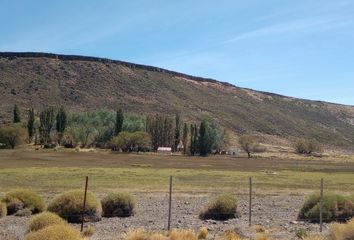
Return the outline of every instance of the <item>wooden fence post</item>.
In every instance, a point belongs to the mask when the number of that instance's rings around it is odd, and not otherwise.
[[[172,198],[172,176],[170,176],[170,180],[169,193],[169,202],[168,217],[168,228],[167,226],[168,231],[170,231],[171,219],[171,214]]]
[[[320,187],[320,232],[322,232],[323,228],[323,193],[324,183],[323,178],[321,178]]]
[[[84,215],[86,208],[86,198],[87,194],[88,182],[88,176],[86,176],[85,186],[84,197],[83,207],[81,217],[81,232],[83,231],[84,221]]]
[[[252,214],[252,177],[249,177],[249,226],[251,226]]]

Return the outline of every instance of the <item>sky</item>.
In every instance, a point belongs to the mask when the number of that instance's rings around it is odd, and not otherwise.
[[[58,1],[38,0],[0,0],[0,51],[33,51],[94,56],[126,61],[160,67],[197,76],[210,78],[231,83],[237,86],[281,94],[294,97],[354,105],[354,0],[249,0],[245,1],[229,0],[128,0],[62,0]]]

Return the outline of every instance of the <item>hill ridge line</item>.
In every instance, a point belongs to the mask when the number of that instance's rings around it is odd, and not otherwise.
[[[132,68],[138,68],[151,71],[165,73],[172,74],[179,77],[182,77],[197,81],[201,81],[215,83],[223,84],[223,85],[236,88],[236,86],[230,83],[226,82],[220,81],[210,78],[199,77],[162,68],[148,65],[132,63],[127,61],[115,60],[107,58],[88,56],[79,55],[59,54],[54,53],[36,52],[0,52],[0,58],[26,57],[37,58],[44,58],[42,57],[48,58],[64,60],[71,60],[90,61],[106,63],[111,63],[118,64]]]

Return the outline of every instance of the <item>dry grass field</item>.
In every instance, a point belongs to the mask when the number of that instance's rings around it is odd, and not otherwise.
[[[300,193],[318,189],[320,178],[324,177],[326,189],[351,193],[354,189],[354,160],[350,156],[334,158],[330,156],[321,158],[303,157],[291,157],[283,158],[276,156],[256,156],[252,158],[223,156],[193,157],[147,154],[115,154],[108,151],[96,151],[76,152],[72,150],[44,150],[21,149],[17,150],[1,150],[0,155],[0,192],[19,187],[29,187],[41,192],[55,192],[67,189],[82,187],[84,176],[90,176],[90,189],[99,192],[116,189],[133,190],[138,192],[153,191],[165,191],[168,187],[168,179],[170,175],[174,176],[174,190],[181,192],[208,192],[228,190],[242,192],[247,190],[248,177],[253,176],[256,194],[278,193],[283,192]]]

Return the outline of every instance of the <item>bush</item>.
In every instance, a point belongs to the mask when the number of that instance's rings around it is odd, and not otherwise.
[[[53,213],[48,212],[44,212],[34,216],[30,221],[29,226],[29,232],[32,231],[37,231],[46,227],[54,225],[61,225],[66,223],[62,218],[57,215]]]
[[[323,222],[340,221],[346,221],[354,216],[354,203],[349,197],[345,197],[337,194],[331,193],[325,193],[323,200]],[[315,193],[308,196],[298,216],[299,220],[307,220],[311,222],[319,222],[320,210],[320,197],[319,193]]]
[[[354,239],[354,219],[352,219],[352,220],[345,224],[335,223],[332,225],[330,227],[329,233],[330,239],[335,240],[347,240]]]
[[[136,132],[132,133],[128,132],[120,132],[118,136],[114,137],[111,141],[111,149],[114,150],[121,150],[124,152],[130,152],[137,151],[135,152],[144,151],[142,152],[149,151],[151,148],[151,140],[150,135],[146,132]]]
[[[77,223],[82,221],[82,215],[84,195],[84,190],[71,190],[58,195],[52,200],[48,207],[48,211],[53,212],[57,214],[61,217],[67,220],[68,222]],[[86,208],[84,214],[84,221],[89,222],[93,222],[101,220],[102,209],[100,201],[95,197],[93,193],[87,192],[86,204]]]
[[[199,216],[202,220],[203,219],[226,220],[231,218],[235,218],[237,214],[237,199],[231,195],[227,195],[225,194],[219,196],[207,204],[205,208],[202,211]]]
[[[16,189],[6,193],[4,199],[2,200],[7,206],[7,213],[10,215],[14,214],[18,211],[24,209],[29,209],[33,215],[34,214],[41,212],[45,210],[45,204],[43,199],[36,193],[30,190],[24,189]]]
[[[80,232],[76,229],[67,224],[62,224],[58,225],[54,225],[46,227],[40,230],[34,232],[30,232],[25,238],[25,240],[83,240],[83,239],[80,234]]]
[[[319,143],[315,142],[317,141],[307,140],[299,140],[295,145],[295,149],[296,153],[301,154],[306,154],[319,153],[323,152],[323,150]]]
[[[134,214],[135,207],[136,203],[135,197],[129,194],[125,193],[110,193],[110,194],[103,199],[102,198],[101,204],[102,202],[103,216],[106,217],[128,217]]]
[[[0,203],[0,218],[5,217],[7,214],[7,208],[5,203],[1,202]]]
[[[5,144],[5,147],[14,149],[17,145],[21,144],[24,140],[26,135],[26,130],[18,123],[13,123],[15,124],[11,124],[1,127],[0,128],[0,143]]]

